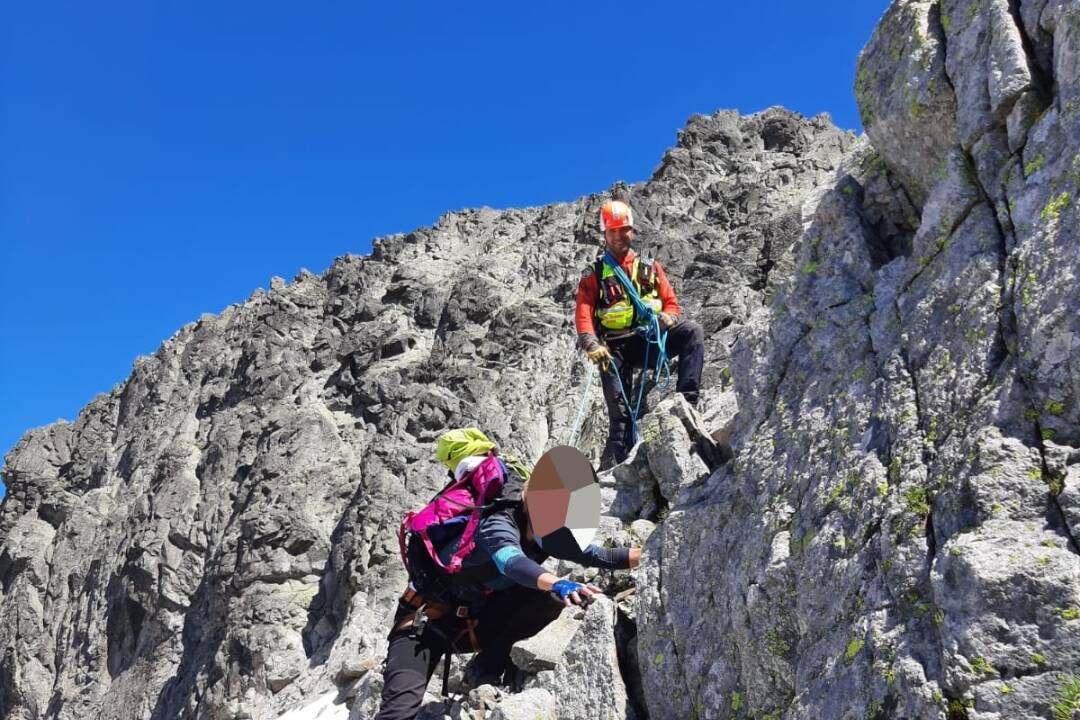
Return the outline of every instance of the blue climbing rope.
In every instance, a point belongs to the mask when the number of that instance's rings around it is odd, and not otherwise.
[[[645,320],[635,328],[635,332],[641,335],[648,344],[657,346],[658,350],[653,381],[662,392],[669,388],[671,379],[670,365],[666,349],[667,331],[661,328],[657,313],[643,301],[630,279],[609,252],[605,252],[603,260],[623,287],[635,310],[636,316]],[[647,355],[644,367],[649,370]]]

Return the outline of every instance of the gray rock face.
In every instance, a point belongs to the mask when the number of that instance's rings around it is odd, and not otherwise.
[[[957,100],[945,70],[945,43],[941,4],[936,0],[898,0],[891,4],[859,59],[855,84],[855,91],[864,128],[878,151],[892,160],[891,172],[903,182],[895,184],[897,192],[910,194],[920,205],[935,182],[939,160],[957,140]],[[917,224],[917,217],[902,218],[909,227]]]
[[[531,688],[505,699],[496,705],[487,717],[491,720],[556,720],[563,716],[559,714],[555,698],[546,690],[539,688]]]
[[[386,627],[405,581],[394,536],[403,511],[423,503],[443,481],[432,455],[433,440],[446,426],[476,424],[511,451],[529,460],[567,438],[585,383],[571,320],[577,277],[598,252],[598,194],[569,204],[500,212],[484,209],[447,214],[433,227],[376,241],[371,257],[342,257],[321,277],[304,272],[289,283],[276,279],[245,302],[185,326],[151,357],[139,358],[128,381],[94,400],[76,420],[30,431],[7,456],[2,475],[9,491],[0,512],[0,715],[13,718],[275,717],[334,690],[352,692],[357,706],[372,708],[379,684],[370,679],[385,650]],[[705,406],[729,392],[728,351],[746,319],[773,295],[792,270],[804,209],[856,141],[823,118],[809,120],[776,108],[744,119],[731,111],[693,117],[647,183],[615,188],[633,203],[641,228],[640,250],[663,261],[686,307],[709,331]],[[607,429],[602,401],[594,388],[579,445],[596,459]]]
[[[606,507],[599,542],[645,544],[644,560],[631,579],[552,564],[554,570],[607,585],[620,603],[600,602],[564,627],[546,654],[525,643],[516,652],[532,673],[522,694],[489,689],[448,704],[429,694],[422,717],[810,718],[1051,718],[1080,694],[1080,216],[1080,6],[1073,0],[896,0],[860,58],[856,86],[869,141],[776,108],[744,119],[730,112],[692,118],[646,184],[612,188],[632,202],[641,226],[639,248],[663,262],[686,309],[706,327],[706,371],[699,415],[677,398],[654,398],[631,459],[600,478]],[[443,482],[430,447],[444,427],[474,423],[527,461],[567,439],[586,383],[570,320],[577,275],[597,254],[595,218],[601,195],[567,204],[499,212],[485,209],[448,214],[433,227],[377,241],[371,257],[342,257],[321,277],[305,274],[183,328],[152,357],[138,359],[128,381],[90,404],[75,421],[32,430],[6,458],[0,532],[0,715],[12,718],[276,718],[287,712],[367,719],[377,707],[387,626],[404,581],[394,535],[403,510],[422,504]],[[607,428],[602,401],[594,391],[578,444],[596,460]]]
[[[733,440],[734,459],[709,478],[710,491],[678,500],[650,539],[644,565],[638,573],[638,649],[652,717],[846,717],[993,718],[1048,717],[1067,702],[1080,670],[1080,569],[1074,484],[1078,459],[1078,269],[1080,246],[1075,199],[1080,188],[1080,128],[1076,78],[1080,51],[1080,7],[1074,2],[900,2],[894,3],[860,60],[857,90],[873,147],[853,152],[820,202],[804,238],[792,283],[745,325],[732,356],[739,417]]]
[[[528,673],[535,673],[556,668],[573,639],[579,628],[581,611],[575,608],[566,608],[558,618],[534,636],[518,642],[512,648],[511,659],[518,668]]]
[[[616,612],[614,603],[601,597],[585,610],[575,633],[571,636],[554,670],[540,672],[533,686],[549,691],[554,698],[559,711],[557,716],[562,720],[582,720],[596,718],[635,718],[620,670],[615,639]]]

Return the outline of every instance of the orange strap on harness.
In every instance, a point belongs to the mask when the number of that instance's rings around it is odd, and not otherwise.
[[[429,601],[411,588],[407,588],[401,597],[401,602],[416,609],[416,612],[409,613],[395,626],[395,630],[403,630],[413,626],[417,612],[422,609],[428,621],[437,620],[447,615],[451,615],[464,621],[465,626],[451,641],[451,647],[455,646],[462,637],[467,635],[473,652],[481,652],[476,632],[476,628],[478,621],[470,616],[470,608],[465,605],[452,606],[444,603]]]

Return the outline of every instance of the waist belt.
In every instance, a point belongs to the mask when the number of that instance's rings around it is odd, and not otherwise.
[[[468,605],[453,605],[428,600],[411,588],[407,588],[401,597],[400,602],[408,606],[418,609],[425,606],[428,619],[435,620],[448,614],[464,619],[472,616],[472,611]]]
[[[632,327],[627,329],[617,330],[605,329],[600,335],[605,342],[618,341],[630,339],[638,336],[636,329]]]
[[[474,652],[480,652],[480,646],[475,632],[477,623],[472,609],[466,605],[453,605],[427,600],[411,588],[407,588],[398,602],[415,610],[406,614],[395,626],[394,630],[399,631],[413,628],[418,635],[423,632],[427,623],[448,616],[464,621],[465,627],[452,638],[444,635],[452,648],[466,635]]]

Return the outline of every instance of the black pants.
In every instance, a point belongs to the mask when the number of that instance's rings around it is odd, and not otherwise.
[[[635,335],[624,339],[612,340],[607,343],[619,376],[610,370],[601,374],[603,390],[609,416],[609,434],[603,458],[617,465],[625,460],[634,443],[630,409],[623,400],[618,378],[622,379],[623,391],[632,406],[637,400],[638,389],[633,382],[634,370],[643,367],[647,348],[649,365],[654,368],[657,350],[656,345],[648,345],[641,336]],[[697,403],[704,357],[703,330],[698,322],[685,320],[668,329],[666,348],[668,357],[679,357],[676,390],[693,404]],[[646,403],[643,395],[639,418],[646,412]],[[647,382],[643,376],[640,382]]]
[[[410,629],[390,632],[381,704],[375,720],[413,720],[422,703],[425,689],[440,660],[446,652],[472,652],[467,636],[453,647],[447,645],[465,628],[462,620],[446,617],[429,623],[420,637],[414,637]],[[511,648],[515,642],[534,635],[558,617],[564,606],[548,593],[519,586],[494,593],[478,617],[476,632],[481,651],[479,658],[491,667],[502,667],[508,662]],[[400,604],[393,623],[394,627],[413,609]]]

